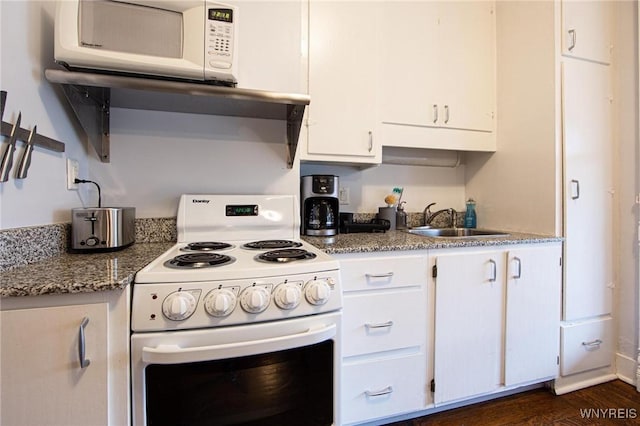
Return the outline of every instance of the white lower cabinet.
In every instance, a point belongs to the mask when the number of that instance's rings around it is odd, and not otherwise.
[[[344,292],[343,305],[342,349],[343,355],[341,397],[342,420],[346,424],[360,423],[424,409],[427,403],[427,351],[426,344],[428,332],[426,287],[428,278],[427,252],[397,253],[371,253],[336,255],[340,262],[342,282]]]
[[[128,394],[128,328],[125,291],[117,291],[108,296],[104,294],[88,295],[43,296],[5,299],[0,313],[1,335],[0,358],[0,371],[2,383],[0,394],[1,405],[0,424],[9,426],[32,425],[129,425]],[[40,300],[44,300],[64,306],[41,306]],[[76,300],[74,304],[64,304]]]
[[[561,287],[561,248],[559,244],[506,247],[491,249],[462,249],[435,253],[430,257],[434,270],[435,295],[434,380],[434,402],[436,406],[502,390],[506,388],[548,380],[556,377],[558,372]]]
[[[367,423],[382,424],[389,418],[409,413],[427,414],[446,405],[554,379],[559,373],[562,261],[562,244],[558,242],[413,251],[335,255],[340,262],[343,296],[341,412],[345,424]],[[598,336],[580,339],[596,347]]]

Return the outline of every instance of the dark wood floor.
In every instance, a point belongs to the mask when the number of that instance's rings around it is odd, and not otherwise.
[[[491,401],[410,420],[394,423],[393,426],[429,426],[433,425],[444,426],[530,425],[640,425],[640,395],[632,385],[617,380],[603,384],[557,396],[547,389],[537,389]],[[588,412],[584,410],[590,410],[591,419],[584,418]],[[599,418],[595,417],[595,412],[599,413]]]

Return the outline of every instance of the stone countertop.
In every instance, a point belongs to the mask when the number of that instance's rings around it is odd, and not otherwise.
[[[446,238],[442,237],[434,238],[411,234],[405,231],[396,230],[383,233],[363,233],[341,234],[331,237],[322,237],[302,236],[303,240],[321,249],[329,254],[339,254],[411,250],[490,246],[530,243],[542,243],[563,241],[561,237],[512,232],[505,236],[493,237],[484,237]]]
[[[123,250],[107,253],[79,254],[70,254],[66,253],[27,265],[8,270],[0,273],[0,297],[33,296],[48,294],[79,293],[122,289],[133,282],[136,272],[171,247],[174,243],[164,242],[162,243],[136,243]]]

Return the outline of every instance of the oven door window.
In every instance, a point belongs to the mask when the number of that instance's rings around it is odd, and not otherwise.
[[[334,344],[332,339],[318,344],[276,352],[229,359],[193,363],[165,365],[155,364],[147,366],[145,370],[146,392],[146,414],[148,426],[168,425],[172,426],[225,425],[331,425],[333,421],[333,373]]]

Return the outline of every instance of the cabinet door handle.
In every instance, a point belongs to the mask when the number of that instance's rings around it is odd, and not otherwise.
[[[437,123],[438,119],[438,106],[437,104],[433,104],[433,122],[434,124]]]
[[[580,198],[580,185],[578,180],[572,179],[571,182],[572,187],[571,190],[571,199],[575,200]]]
[[[446,125],[449,121],[450,116],[449,111],[449,107],[448,105],[444,105],[445,114],[445,118],[444,122]]]
[[[368,390],[364,392],[367,397],[373,397],[387,395],[392,393],[393,392],[393,388],[392,386],[388,386],[385,388],[380,390],[374,391],[370,391]]]
[[[595,339],[595,340],[588,342],[582,342],[581,344],[588,349],[594,349],[599,348],[599,347],[603,342],[603,341],[599,339]]]
[[[511,277],[515,279],[520,279],[521,277],[521,260],[519,257],[515,257],[512,259],[516,262],[517,266],[517,272]]]
[[[497,263],[492,259],[490,259],[489,262],[492,266],[492,276],[493,277],[489,278],[489,282],[495,282],[497,279]]]
[[[392,327],[394,323],[391,320],[383,323],[365,323],[365,327],[368,329],[388,328]]]
[[[393,277],[394,273],[395,272],[387,272],[389,273],[375,274],[371,274],[367,273],[365,274],[366,278],[370,279],[373,278],[389,278]]]
[[[86,349],[85,328],[89,321],[89,317],[84,317],[79,327],[79,338],[78,345],[79,363],[81,368],[87,368],[90,364],[90,360],[86,358]]]
[[[568,50],[571,51],[575,48],[576,44],[576,30],[575,29],[567,30],[570,37],[570,45],[568,46]]]
[[[370,131],[368,133],[368,152],[371,152],[373,148],[373,133],[374,132]]]

